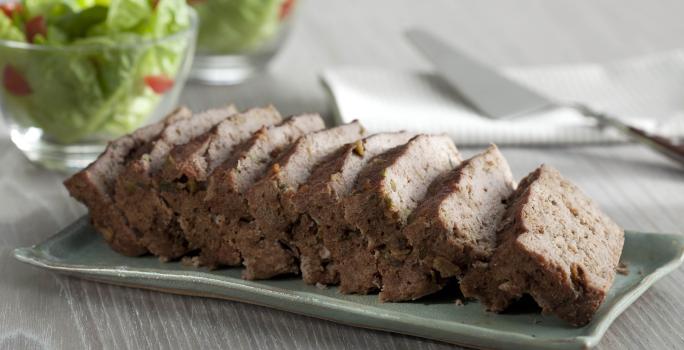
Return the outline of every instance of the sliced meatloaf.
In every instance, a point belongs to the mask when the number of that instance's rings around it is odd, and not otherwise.
[[[294,196],[300,185],[306,181],[316,165],[345,144],[356,141],[363,136],[364,131],[359,122],[355,121],[345,125],[309,134],[300,138],[287,150],[276,159],[264,177],[260,180],[248,191],[247,196],[249,209],[258,230],[246,230],[247,234],[238,233],[238,244],[244,260],[245,269],[244,277],[248,279],[263,279],[282,274],[298,272],[297,252],[291,238],[291,229],[299,217],[293,202]]]
[[[185,144],[176,146],[170,153],[159,174],[160,194],[173,213],[174,217],[168,224],[167,235],[157,237],[158,242],[166,239],[168,245],[177,244],[172,250],[180,253],[184,247],[191,249],[199,248],[193,237],[197,223],[207,219],[200,216],[200,210],[206,194],[207,180],[210,173],[230,156],[238,145],[250,138],[260,128],[278,123],[283,119],[275,108],[270,106],[263,108],[253,108],[241,113],[237,113],[222,121],[208,132]],[[174,227],[180,226],[183,232],[183,236],[187,243],[174,236]]]
[[[294,236],[295,243],[300,254],[300,268],[303,280],[310,284],[334,284],[340,282],[340,291],[344,293],[366,293],[374,289],[373,285],[362,286],[356,281],[364,281],[370,279],[364,276],[360,276],[354,264],[346,264],[350,261],[364,261],[371,263],[374,259],[367,250],[361,235],[351,229],[340,213],[344,212],[342,200],[350,194],[359,173],[366,163],[373,157],[397,146],[404,144],[416,134],[400,132],[376,134],[359,141],[345,145],[321,165],[316,168],[306,183],[300,188],[295,196],[295,203],[297,211],[302,214],[300,221],[295,227]]]
[[[357,271],[362,271],[365,276],[375,275],[375,279],[380,279],[382,286],[380,297],[384,301],[383,289],[386,284],[395,283],[401,277],[395,275],[396,267],[401,266],[411,251],[410,247],[401,230],[406,224],[410,214],[424,198],[431,183],[436,179],[457,166],[461,162],[460,154],[450,138],[440,135],[420,135],[411,139],[407,144],[395,148],[372,159],[361,172],[352,194],[345,201],[345,219],[367,239],[367,249],[375,256],[375,265],[356,266]]]
[[[236,146],[243,142],[261,127],[277,124],[282,121],[282,115],[272,106],[266,107],[252,108],[240,113],[236,113],[218,124],[209,131],[184,144],[175,146],[170,152],[166,161],[162,167],[160,174],[160,179],[169,182],[176,182],[183,178],[205,181],[211,172],[229,158]]]
[[[208,178],[206,194],[201,203],[197,203],[196,208],[194,225],[189,229],[184,230],[186,237],[191,244],[201,249],[197,263],[211,267],[240,265],[241,256],[237,248],[236,237],[240,224],[251,220],[245,195],[247,191],[266,171],[269,164],[286,148],[302,136],[311,132],[322,130],[326,126],[318,114],[306,114],[289,118],[279,125],[261,128],[246,141],[236,147],[232,155],[226,162],[215,169]]]
[[[486,151],[469,159],[431,185],[425,200],[421,202],[409,219],[409,223],[403,230],[403,234],[408,240],[411,253],[397,273],[401,278],[393,283],[384,283],[383,294],[385,300],[395,301],[416,299],[440,290],[448,278],[461,277],[474,262],[487,261],[491,256],[496,246],[496,230],[505,210],[505,202],[515,189],[515,184],[508,164],[496,146],[492,145]]]
[[[491,311],[504,311],[510,303],[526,294],[530,294],[546,314],[554,314],[576,326],[587,325],[604,299],[614,279],[624,240],[624,231],[609,218],[586,196],[574,185],[565,179],[552,167],[543,165],[522,180],[517,190],[509,200],[505,215],[499,227],[499,243],[490,262],[480,264],[470,270],[462,281],[461,288],[465,296],[477,298]]]
[[[109,143],[104,152],[89,166],[67,179],[64,183],[70,194],[88,207],[93,225],[115,251],[128,256],[137,256],[146,253],[147,249],[139,243],[137,234],[130,228],[124,215],[114,204],[114,189],[116,178],[123,170],[127,161],[135,156],[135,154],[146,148],[151,141],[157,138],[164,129],[170,125],[183,119],[189,118],[192,114],[187,108],[181,107],[171,113],[161,121],[138,129],[131,134],[123,136]]]
[[[116,205],[124,214],[130,225],[140,237],[139,242],[151,252],[164,260],[179,257],[188,249],[180,227],[169,228],[169,223],[173,222],[173,212],[159,194],[159,183],[157,177],[169,153],[175,146],[184,144],[205,133],[215,125],[238,111],[232,106],[223,108],[210,110],[172,124],[165,128],[157,139],[152,142],[146,150],[129,161],[125,168],[117,177],[114,196]],[[174,242],[164,238],[172,234]]]

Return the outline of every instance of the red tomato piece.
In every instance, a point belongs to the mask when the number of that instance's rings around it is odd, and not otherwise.
[[[10,93],[16,96],[25,96],[31,94],[32,90],[30,86],[22,74],[18,71],[12,66],[8,64],[5,67],[3,71],[3,85],[6,90]]]
[[[26,22],[25,26],[26,32],[26,37],[28,42],[33,43],[35,36],[40,34],[41,35],[46,36],[47,30],[46,22],[43,16],[35,16]]]
[[[160,94],[164,93],[171,88],[174,84],[174,80],[162,75],[149,75],[144,77],[145,84],[152,89],[155,93]]]
[[[295,1],[293,0],[284,0],[282,4],[281,5],[279,13],[279,20],[282,20],[288,16],[292,10]]]
[[[12,18],[14,14],[20,12],[23,8],[21,4],[16,2],[10,2],[8,3],[0,3],[0,11],[2,11],[7,17]]]

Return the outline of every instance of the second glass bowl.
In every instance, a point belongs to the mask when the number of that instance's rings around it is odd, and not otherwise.
[[[194,0],[189,2],[198,13],[200,20],[196,54],[191,74],[191,79],[208,84],[227,85],[240,83],[255,73],[264,69],[277,52],[287,37],[298,0]]]

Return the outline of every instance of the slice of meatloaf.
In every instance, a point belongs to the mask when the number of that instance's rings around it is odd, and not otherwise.
[[[510,303],[526,294],[530,294],[546,314],[554,314],[574,325],[580,326],[588,323],[604,299],[614,279],[624,241],[624,231],[608,217],[578,188],[562,177],[558,171],[549,166],[543,165],[521,181],[517,190],[509,200],[505,215],[499,227],[499,243],[490,262],[480,264],[470,270],[462,280],[461,288],[465,296],[478,298],[490,311],[504,311]]]
[[[238,233],[238,244],[244,260],[245,271],[243,276],[248,279],[263,279],[282,274],[298,272],[297,252],[291,238],[291,228],[299,217],[293,202],[294,196],[300,185],[306,181],[316,165],[345,144],[356,141],[363,136],[364,131],[359,122],[355,121],[345,125],[309,134],[302,137],[274,161],[264,178],[258,181],[247,193],[249,209],[258,230],[246,230],[247,234]]]
[[[206,194],[208,175],[231,155],[238,145],[247,140],[260,128],[278,123],[283,119],[275,108],[270,106],[263,108],[255,108],[233,115],[219,123],[208,132],[185,144],[176,146],[170,153],[159,175],[159,184],[160,194],[173,213],[174,217],[165,231],[168,234],[156,238],[159,245],[162,240],[167,240],[166,246],[177,245],[170,250],[181,253],[184,246],[190,251],[199,247],[192,238],[188,239],[193,233],[198,221],[205,220],[198,215]],[[174,228],[179,226],[182,230],[184,239],[187,243],[174,236]]]
[[[356,265],[356,271],[362,271],[365,276],[375,275],[375,280],[379,278],[383,286],[392,283],[397,283],[398,276],[393,275],[397,267],[401,266],[411,251],[406,239],[400,231],[406,224],[409,216],[426,194],[431,183],[440,176],[456,167],[461,161],[460,154],[449,137],[441,135],[420,135],[411,139],[407,144],[395,148],[372,159],[361,172],[352,194],[345,201],[345,219],[367,239],[367,249],[375,256],[375,265]],[[385,301],[382,289],[379,297]]]
[[[307,114],[292,117],[278,125],[262,128],[235,149],[232,156],[223,164],[217,167],[208,178],[206,194],[202,202],[197,204],[193,228],[185,230],[186,237],[191,244],[202,249],[196,263],[211,267],[240,265],[242,260],[235,241],[240,222],[251,222],[246,196],[246,192],[266,171],[269,164],[286,148],[302,136],[311,132],[322,130],[325,126],[321,117],[316,114]]]
[[[171,149],[177,145],[184,144],[205,133],[215,125],[238,111],[232,106],[210,110],[169,125],[165,128],[157,139],[150,143],[146,150],[128,162],[125,168],[119,175],[116,181],[114,195],[116,205],[124,214],[130,225],[140,237],[139,242],[151,252],[164,260],[171,258],[175,258],[184,253],[187,249],[180,227],[173,227],[171,232],[167,231],[173,218],[173,212],[159,195],[159,184],[156,177],[166,160]],[[159,238],[171,233],[177,240],[170,245],[168,240]]]
[[[237,145],[243,142],[261,127],[277,124],[282,121],[282,115],[272,106],[252,108],[240,113],[236,113],[218,124],[209,131],[195,138],[187,143],[175,146],[169,153],[167,158],[162,167],[160,174],[160,179],[167,182],[176,182],[183,178],[193,179],[202,181],[207,179],[209,174],[228,159]]]
[[[300,254],[300,268],[303,280],[310,284],[334,284],[341,281],[340,291],[344,293],[366,293],[374,289],[373,285],[365,286],[357,284],[357,280],[369,280],[364,276],[359,277],[354,265],[345,263],[349,261],[373,261],[373,257],[365,248],[361,235],[352,231],[340,213],[344,212],[342,200],[350,194],[360,171],[371,158],[390,149],[408,142],[416,134],[401,132],[393,133],[376,134],[346,145],[336,152],[324,163],[316,168],[306,183],[300,188],[295,196],[296,210],[303,215],[295,227],[294,236],[295,243]]]
[[[515,189],[515,184],[508,164],[496,146],[492,145],[486,151],[469,159],[431,185],[425,200],[421,202],[409,219],[409,223],[403,230],[403,234],[407,239],[412,252],[394,276],[402,277],[392,283],[384,278],[383,295],[385,300],[397,301],[404,300],[413,300],[440,290],[448,278],[461,277],[474,262],[487,261],[492,255],[496,245],[496,230],[505,210],[505,202]]]
[[[135,231],[130,228],[124,214],[114,206],[114,187],[116,178],[123,170],[127,161],[152,141],[159,136],[163,129],[180,120],[188,118],[193,114],[187,108],[181,107],[171,113],[161,121],[138,129],[131,134],[123,136],[109,143],[104,152],[89,166],[67,179],[64,184],[71,195],[88,207],[92,223],[114,250],[124,255],[137,256],[146,253],[147,249],[139,243]]]

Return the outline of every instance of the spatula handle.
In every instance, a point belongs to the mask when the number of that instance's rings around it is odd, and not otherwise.
[[[641,129],[628,125],[617,119],[606,114],[594,111],[585,106],[575,106],[582,114],[597,119],[601,124],[611,126],[625,134],[633,140],[641,143],[662,154],[683,166],[684,166],[684,144],[678,144],[666,137],[649,133]]]

